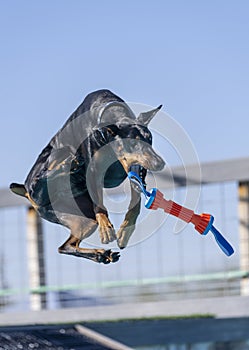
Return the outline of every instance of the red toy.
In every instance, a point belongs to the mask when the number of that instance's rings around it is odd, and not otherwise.
[[[200,234],[205,235],[210,231],[212,232],[215,238],[217,243],[225,254],[230,257],[234,252],[233,248],[217,229],[213,226],[214,218],[212,215],[203,213],[204,214],[195,214],[194,211],[184,207],[170,200],[165,200],[163,194],[158,189],[154,188],[149,192],[145,189],[139,176],[134,172],[129,172],[128,175],[129,179],[138,185],[144,194],[146,198],[145,207],[149,209],[156,210],[160,208],[164,210],[168,214],[175,216],[188,223],[192,223]]]

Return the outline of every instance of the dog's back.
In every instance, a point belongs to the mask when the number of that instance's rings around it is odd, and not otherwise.
[[[87,140],[92,134],[94,129],[98,128],[99,123],[122,123],[122,120],[129,119],[134,120],[135,116],[131,110],[121,98],[109,90],[103,89],[88,94],[83,101],[67,120],[60,130],[56,134],[42,151],[30,171],[23,185],[22,184],[12,183],[9,188],[16,194],[26,197],[34,203],[38,208],[51,206],[51,197],[48,191],[48,181],[53,184],[55,192],[63,191],[64,195],[78,197],[86,192],[85,175],[85,161],[88,155],[78,155],[78,149],[83,142]],[[124,180],[126,176],[121,166],[117,163],[117,175],[118,179],[117,184],[108,181],[108,174],[114,174],[113,167],[107,174],[106,187],[114,187]],[[75,174],[80,183],[78,187],[77,185],[71,186],[65,179],[70,172],[72,179]],[[109,104],[111,108],[108,108],[108,113],[103,109]]]

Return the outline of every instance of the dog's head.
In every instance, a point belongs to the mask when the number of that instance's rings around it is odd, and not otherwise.
[[[147,170],[156,171],[162,170],[164,166],[164,162],[162,158],[156,153],[152,147],[152,135],[147,126],[135,123],[131,124],[117,125],[112,125],[108,127],[108,132],[112,133],[113,140],[112,147],[118,159],[123,166],[124,170],[128,173],[131,167],[135,165],[139,165]]]
[[[144,184],[147,170],[156,171],[162,170],[165,164],[163,160],[155,151],[152,147],[152,135],[148,127],[149,123],[162,106],[161,106],[148,112],[142,113],[136,118],[124,118],[119,122],[106,126],[100,127],[101,133],[109,144],[109,141],[116,156],[122,165],[126,173],[130,171],[135,171],[142,179]]]

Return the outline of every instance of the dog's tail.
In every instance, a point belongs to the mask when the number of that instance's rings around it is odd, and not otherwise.
[[[27,192],[25,186],[23,184],[11,183],[10,186],[10,190],[14,193],[23,197],[26,197],[27,199]]]

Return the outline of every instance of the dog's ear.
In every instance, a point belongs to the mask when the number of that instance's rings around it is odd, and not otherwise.
[[[161,105],[156,108],[147,112],[140,113],[138,117],[137,118],[137,123],[140,124],[147,126],[156,114],[162,107],[162,105]]]

